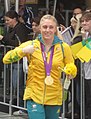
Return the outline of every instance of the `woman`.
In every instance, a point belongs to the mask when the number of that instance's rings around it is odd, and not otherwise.
[[[11,10],[7,12],[6,13],[4,17],[5,23],[5,24],[8,28],[7,34],[6,32],[4,36],[0,35],[0,41],[2,44],[16,47],[20,45],[22,43],[26,41],[28,41],[28,36],[29,38],[28,34],[30,33],[30,29],[27,28],[24,24],[19,21],[19,16],[16,11],[12,10]],[[19,64],[19,75],[20,73],[19,78],[19,82],[22,82],[20,83],[19,84],[19,90],[20,106],[23,106],[23,101],[22,99],[23,95],[24,85],[23,70],[23,64],[22,59]],[[12,94],[16,95],[17,89],[17,85],[18,75],[17,70],[18,72],[17,62],[13,64],[12,67],[13,67],[12,70],[13,68],[12,73],[13,73],[12,75],[13,91],[14,93]],[[17,113],[17,116],[20,112],[19,110]],[[14,114],[15,116],[15,113]]]
[[[39,29],[40,18],[38,17],[34,17],[32,20],[32,25],[33,35],[32,39],[35,39],[38,35],[39,33],[40,35],[40,27]]]
[[[5,25],[10,28],[9,29],[8,31],[4,36],[0,35],[0,40],[2,44],[7,45],[14,46],[15,47],[21,45],[19,44],[28,40],[28,35],[30,32],[30,31],[24,24],[19,21],[19,16],[16,11],[12,10],[11,10],[7,12],[6,13],[4,17],[5,23]]]
[[[60,106],[62,105],[62,83],[60,83],[61,71],[62,73],[61,68],[64,68],[65,65],[69,63],[74,63],[74,62],[70,48],[66,43],[64,43],[55,35],[57,31],[57,22],[55,18],[53,16],[49,15],[45,15],[41,18],[40,23],[40,29],[41,35],[39,35],[37,39],[33,41],[29,41],[20,45],[20,46],[8,52],[3,59],[3,61],[5,64],[13,62],[17,60],[20,60],[22,57],[27,56],[28,58],[29,64],[27,81],[26,82],[26,87],[24,95],[24,100],[27,100],[27,107],[28,111],[29,119],[53,119],[58,119],[60,110]]]
[[[91,60],[89,60],[89,61],[84,63],[84,71],[85,85],[85,100],[86,98],[85,103],[86,101],[85,110],[88,117],[88,119],[91,119]],[[91,45],[91,10],[87,9],[89,10],[87,10],[82,14],[81,21],[81,25],[84,32],[84,34],[83,39],[84,37],[84,42],[86,42],[86,46],[90,46],[91,46],[90,43]],[[91,49],[89,49],[89,47],[86,48],[90,50],[88,50],[87,49],[87,53],[85,54],[85,58],[86,56],[87,58],[86,54],[89,54],[90,51],[91,53]],[[89,39],[89,41],[86,40]]]

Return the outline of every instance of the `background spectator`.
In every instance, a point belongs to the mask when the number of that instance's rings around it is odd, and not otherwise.
[[[9,29],[7,33],[6,32],[5,36],[0,35],[0,39],[2,44],[16,47],[20,45],[22,43],[28,40],[28,35],[30,32],[30,31],[25,25],[25,24],[19,22],[19,15],[13,10],[11,10],[7,12],[6,13],[4,17],[6,26],[10,28]],[[23,99],[22,101],[23,96],[24,84],[23,69],[22,61],[21,59],[19,66],[19,94],[20,102],[20,106],[23,106]],[[18,66],[17,68],[17,63],[14,63],[12,66],[12,74],[13,72],[12,76],[13,88],[14,95],[16,95],[17,91],[17,76],[18,78],[17,74],[18,68],[17,70]],[[19,111],[15,114],[19,115],[17,114],[23,114],[19,112],[21,111]]]

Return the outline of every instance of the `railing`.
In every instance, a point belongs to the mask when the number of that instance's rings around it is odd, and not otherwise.
[[[19,77],[20,73],[19,75],[19,69],[20,65],[18,61],[17,64],[17,76],[18,74],[17,80],[17,84],[16,88],[17,92],[15,95],[15,90],[13,86],[13,81],[12,77],[13,69],[13,64],[10,64],[6,65],[2,63],[2,59],[4,55],[7,51],[13,49],[11,48],[13,47],[9,46],[0,45],[0,98],[1,96],[0,100],[0,104],[6,106],[8,106],[8,114],[11,115],[12,115],[12,111],[13,113],[12,109],[14,108],[26,110],[26,102],[25,100],[23,106],[20,106],[20,102],[19,99],[20,101],[19,92],[20,94],[19,90],[20,92],[19,87],[19,83],[22,83],[18,80],[20,80]],[[80,95],[78,95],[78,98],[80,98],[79,103],[80,101],[80,115],[79,119],[85,119],[84,115],[85,116],[84,106],[85,108],[84,101],[84,81],[83,68],[83,64],[81,64],[81,79],[78,79],[76,80],[80,80]],[[69,111],[72,113],[71,118],[72,119],[74,119],[74,99],[77,97],[74,97],[74,80],[72,80],[72,90],[71,88],[72,92],[70,96],[70,92],[69,90],[68,103],[67,105],[69,109],[68,110]],[[63,108],[62,119],[66,118],[65,117],[66,110],[65,103],[66,102],[63,102]],[[23,82],[25,86],[26,78],[26,73],[23,72],[24,76],[24,80],[23,81],[25,82]],[[70,100],[71,107],[69,108],[69,102]],[[16,99],[16,103],[14,105],[14,99]]]
[[[65,19],[65,25],[67,28],[70,24],[70,20],[72,16],[72,10],[64,10],[63,12],[65,16],[64,15]]]
[[[7,51],[12,49],[14,47],[8,46],[6,46],[0,45],[0,53],[1,51],[0,56],[0,70],[1,68],[0,73],[0,79],[1,77],[0,82],[0,98],[1,96],[0,100],[0,104],[8,106],[9,110],[9,115],[12,115],[12,108],[14,108],[26,110],[26,104],[25,100],[23,106],[20,106],[20,101],[18,100],[20,100],[19,96],[20,92],[19,93],[20,89],[19,91],[19,84],[22,83],[18,80],[20,80],[19,77],[20,73],[19,75],[20,65],[20,63],[18,62],[16,63],[17,71],[15,75],[17,75],[17,80],[16,78],[17,83],[16,85],[16,89],[14,88],[15,86],[13,82],[13,64],[10,64],[6,65],[2,63],[2,59],[4,55]],[[24,75],[24,79],[21,80],[23,80],[23,84],[25,85],[26,79],[26,73],[22,72],[22,75]],[[15,103],[14,101],[15,99]],[[22,99],[23,101],[23,98]]]

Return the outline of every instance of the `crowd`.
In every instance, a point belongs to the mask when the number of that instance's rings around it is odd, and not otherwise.
[[[24,3],[22,8],[20,4],[20,9],[19,14],[12,9],[5,13],[4,17],[5,25],[9,28],[6,34],[0,36],[0,40],[1,44],[13,46],[15,48],[7,52],[3,58],[3,63],[8,64],[13,63],[12,77],[12,81],[13,85],[14,95],[16,95],[17,90],[16,85],[17,87],[17,67],[16,63],[18,60],[20,64],[19,68],[19,92],[20,106],[23,107],[23,100],[26,100],[27,104],[27,112],[22,111],[24,110],[19,110],[13,113],[15,115],[21,115],[28,112],[29,119],[36,119],[34,118],[43,119],[57,119],[62,116],[63,110],[63,103],[64,89],[63,89],[65,81],[62,80],[63,73],[65,78],[69,81],[73,80],[74,84],[74,118],[80,119],[81,109],[81,98],[80,100],[81,94],[81,61],[83,64],[83,70],[85,87],[85,115],[87,119],[91,119],[91,90],[90,84],[91,76],[91,60],[90,56],[91,44],[90,46],[91,40],[91,9],[87,9],[83,11],[80,7],[74,8],[71,17],[69,25],[73,35],[70,40],[70,45],[66,43],[64,38],[61,33],[67,29],[65,25],[65,19],[64,15],[62,11],[64,6],[60,3],[57,7],[54,17],[52,14],[53,10],[53,5],[50,10],[48,14],[42,14],[41,17],[39,16],[34,17],[32,11],[26,15],[27,13],[21,10],[27,10],[24,8],[27,8]],[[65,116],[70,119],[71,119],[71,113],[68,108],[69,99],[69,95],[72,102],[72,82],[67,92],[68,99],[64,102],[66,103],[65,107],[66,109]],[[27,57],[27,61],[28,69],[26,83],[25,88],[24,85],[23,58],[23,57]],[[68,34],[66,34],[66,38],[68,38]],[[65,39],[68,40],[70,39]],[[75,71],[75,76],[74,74]],[[24,98],[23,96],[24,93]]]

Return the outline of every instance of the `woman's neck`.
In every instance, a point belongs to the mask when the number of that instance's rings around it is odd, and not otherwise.
[[[53,42],[54,38],[52,39],[47,39],[43,40],[46,47],[47,46],[51,46]]]
[[[44,40],[45,48],[45,52],[48,52],[50,49],[52,45],[53,41],[54,40]]]

